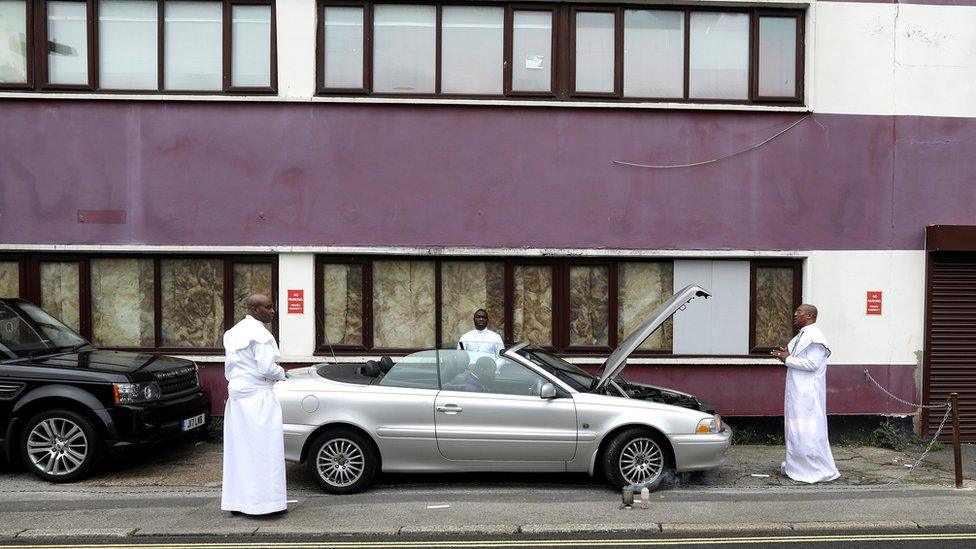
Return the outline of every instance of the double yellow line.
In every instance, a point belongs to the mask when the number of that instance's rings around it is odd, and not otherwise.
[[[927,533],[907,534],[889,534],[762,536],[676,538],[665,539],[659,538],[578,539],[496,540],[406,541],[374,541],[269,542],[256,541],[180,543],[97,543],[75,544],[19,545],[0,545],[2,549],[63,549],[67,548],[88,549],[122,548],[127,549],[377,549],[503,548],[566,547],[593,547],[618,545],[656,547],[661,546],[743,544],[756,545],[778,543],[844,542],[865,541],[945,541],[976,540],[976,533]]]

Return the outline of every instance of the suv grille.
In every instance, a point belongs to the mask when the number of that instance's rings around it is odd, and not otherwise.
[[[183,392],[197,387],[198,383],[196,370],[193,366],[171,371],[156,373],[155,376],[158,383],[164,396]]]

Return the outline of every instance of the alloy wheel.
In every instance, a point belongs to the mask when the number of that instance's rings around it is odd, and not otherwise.
[[[51,417],[39,422],[27,435],[27,453],[33,466],[50,475],[61,476],[70,474],[78,470],[85,461],[89,451],[89,442],[84,432],[80,426],[69,419],[61,417]]]
[[[620,472],[623,478],[627,483],[637,485],[650,483],[656,481],[663,471],[665,462],[664,456],[657,442],[650,438],[640,437],[629,441],[620,453],[619,466]]]
[[[316,467],[321,478],[331,485],[338,487],[348,486],[356,482],[362,475],[365,469],[365,457],[362,449],[354,441],[344,438],[336,438],[330,440],[320,448],[316,460]]]

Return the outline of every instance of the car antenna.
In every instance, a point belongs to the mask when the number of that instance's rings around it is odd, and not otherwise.
[[[327,331],[324,322],[324,318],[317,313],[316,316],[316,320],[322,328],[323,338],[329,347],[329,348],[334,360],[334,364],[338,364],[338,360],[333,348],[328,338]]]

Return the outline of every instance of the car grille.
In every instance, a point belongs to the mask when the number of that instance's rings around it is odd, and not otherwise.
[[[159,385],[163,396],[171,395],[184,392],[198,387],[198,382],[196,370],[193,366],[176,370],[161,372],[154,374]]]

